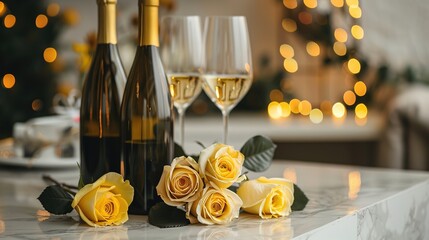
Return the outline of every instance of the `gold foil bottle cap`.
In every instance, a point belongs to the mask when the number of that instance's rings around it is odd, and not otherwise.
[[[97,0],[97,4],[116,4],[117,2],[117,0]]]
[[[139,0],[139,4],[142,4],[146,6],[159,6],[159,0]]]

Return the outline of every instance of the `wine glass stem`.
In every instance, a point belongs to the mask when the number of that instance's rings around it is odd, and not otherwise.
[[[228,128],[229,111],[222,111],[223,119],[224,132],[223,137],[223,143],[226,144],[227,144]]]
[[[184,120],[185,110],[187,109],[180,108],[180,109],[178,108],[179,123],[180,131],[180,144],[183,149],[184,149]]]

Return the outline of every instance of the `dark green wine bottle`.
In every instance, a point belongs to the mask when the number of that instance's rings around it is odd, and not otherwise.
[[[122,65],[117,47],[116,24],[116,0],[97,0],[98,10],[98,29],[97,44],[90,68],[87,75],[83,86],[80,113],[80,140],[81,158],[80,167],[81,177],[84,184],[92,183],[107,172],[115,172],[120,173],[121,159],[120,134],[120,107],[126,80],[126,76]]]
[[[159,0],[139,0],[139,43],[125,89],[121,112],[121,133],[122,149],[125,166],[125,179],[129,180],[134,189],[134,198],[129,210],[129,214],[147,214],[151,206],[160,201],[155,189],[160,179],[164,165],[169,164],[173,157],[174,146],[173,135],[172,103],[169,92],[167,79],[158,52],[159,41],[158,30],[158,14]]]

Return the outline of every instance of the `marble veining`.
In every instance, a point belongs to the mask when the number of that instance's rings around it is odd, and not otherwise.
[[[311,200],[303,211],[292,213],[289,217],[262,221],[258,216],[242,213],[239,219],[225,226],[206,226],[199,224],[178,228],[160,229],[149,224],[146,216],[130,216],[130,220],[122,226],[102,228],[91,228],[81,222],[75,212],[67,215],[46,217],[37,215],[37,211],[42,208],[37,198],[46,185],[41,179],[42,174],[46,173],[64,182],[76,184],[78,176],[78,169],[55,170],[31,170],[0,168],[0,238],[15,239],[182,239],[265,239],[269,240],[284,239],[306,240],[335,239],[429,239],[429,173],[341,166],[335,165],[302,163],[276,160],[267,172],[260,174],[250,174],[251,179],[260,175],[271,177],[292,177]]]

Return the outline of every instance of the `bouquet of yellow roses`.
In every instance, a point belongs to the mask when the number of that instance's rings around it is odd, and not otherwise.
[[[270,179],[262,177],[250,181],[242,172],[243,166],[250,170],[257,172],[266,170],[270,165],[276,146],[269,140],[261,136],[256,136],[248,141],[239,152],[231,146],[219,143],[214,144],[202,150],[196,160],[192,157],[182,156],[175,158],[170,165],[165,166],[160,180],[156,188],[159,195],[166,205],[184,210],[184,216],[190,223],[217,224],[226,224],[239,217],[240,209],[252,214],[257,214],[264,219],[288,216],[292,210],[292,206],[294,202],[294,191],[296,187],[291,181],[281,178],[274,178]],[[149,214],[149,223],[161,227],[179,226],[184,224],[185,219],[178,219],[173,224],[171,219],[160,218],[162,205],[153,208]],[[300,196],[301,203],[309,200]],[[168,208],[164,207],[163,214]],[[176,211],[174,215],[181,212]],[[247,154],[246,158],[243,152]]]

